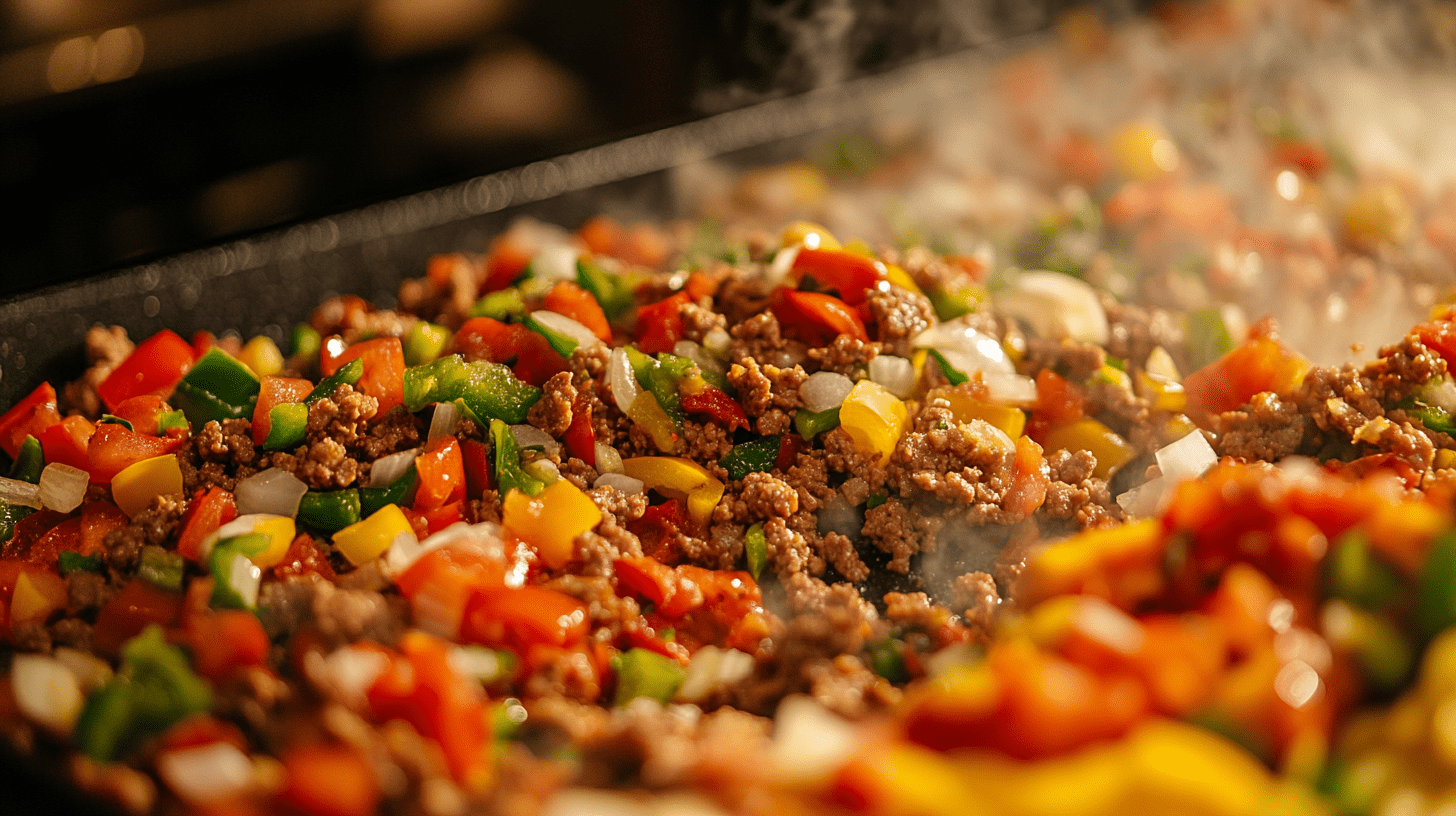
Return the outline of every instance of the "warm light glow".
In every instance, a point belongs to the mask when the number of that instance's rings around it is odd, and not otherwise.
[[[89,84],[94,70],[95,58],[95,43],[90,36],[81,36],[62,41],[54,47],[47,62],[47,81],[51,89],[58,93],[74,90]]]
[[[1156,139],[1151,148],[1151,156],[1153,161],[1159,169],[1167,173],[1175,172],[1179,166],[1180,158],[1178,147],[1169,139]]]
[[[1292,202],[1298,197],[1300,190],[1300,181],[1297,175],[1288,169],[1278,173],[1275,182],[1276,191],[1281,198]]]
[[[135,74],[141,65],[144,52],[144,41],[140,30],[133,25],[109,30],[98,36],[95,45],[93,79],[99,83],[111,82],[129,77]]]
[[[1298,709],[1313,701],[1322,689],[1322,682],[1317,672],[1304,661],[1296,660],[1284,665],[1275,677],[1275,691],[1282,700],[1293,708]]]

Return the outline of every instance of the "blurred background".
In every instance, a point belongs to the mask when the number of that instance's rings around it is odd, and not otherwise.
[[[0,0],[0,197],[8,214],[0,224],[0,297],[302,219],[334,213],[780,96],[839,82],[1049,26],[1073,0],[727,0]],[[1108,14],[1126,13],[1139,2],[1096,2]]]

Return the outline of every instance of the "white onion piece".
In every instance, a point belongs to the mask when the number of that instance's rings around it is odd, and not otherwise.
[[[593,487],[611,487],[627,495],[642,494],[645,490],[645,484],[641,480],[628,476],[623,473],[614,473],[610,472],[601,474],[594,482]]]
[[[101,687],[113,677],[113,671],[109,663],[96,655],[70,647],[61,646],[54,649],[53,657],[64,665],[76,677],[82,691],[88,693]]]
[[[893,355],[878,355],[868,363],[868,374],[871,380],[877,383],[898,398],[904,399],[912,393],[915,385],[915,373],[913,363],[906,358]]]
[[[420,452],[420,448],[414,448],[383,457],[375,461],[371,468],[368,487],[387,487],[392,484],[406,472]]]
[[[740,651],[708,645],[694,653],[687,669],[685,678],[674,698],[675,701],[691,703],[701,701],[716,689],[745,679],[752,673],[754,662],[752,656]]]
[[[432,550],[449,545],[461,545],[486,552],[503,551],[504,545],[501,539],[502,527],[492,522],[469,524],[462,521],[454,523],[422,540],[402,534],[394,540],[384,556],[385,571],[392,576],[398,576],[410,567],[419,557]]]
[[[210,802],[236,797],[248,791],[253,786],[253,765],[247,754],[229,742],[217,741],[200,746],[162,752],[156,761],[157,774],[180,799],[192,803]]]
[[[1064,338],[1102,345],[1108,341],[1109,327],[1106,315],[1096,291],[1085,282],[1064,274],[1046,271],[1030,271],[1019,274],[1009,287],[993,296],[998,312],[1026,322],[1038,336],[1048,338]]]
[[[52,463],[45,466],[41,474],[38,487],[40,501],[46,508],[64,513],[68,513],[78,508],[84,499],[90,478],[87,472],[66,464]]]
[[[726,330],[719,328],[714,328],[705,334],[702,343],[704,349],[717,358],[726,358],[730,348],[732,339]]]
[[[0,477],[0,499],[11,505],[25,506],[39,509],[43,506],[40,495],[40,489],[38,485],[23,481]]]
[[[561,314],[546,310],[539,310],[531,313],[531,317],[548,329],[575,340],[580,348],[591,348],[604,343],[592,331],[580,322]]]
[[[501,676],[503,667],[500,657],[494,650],[479,646],[467,645],[451,647],[447,657],[449,664],[456,672],[484,683],[492,682]]]
[[[569,243],[563,242],[549,245],[539,250],[531,260],[530,267],[532,277],[539,280],[575,280],[577,262],[580,254],[577,248]]]
[[[308,486],[291,472],[275,467],[250,476],[236,484],[235,495],[237,510],[240,515],[264,513],[295,518],[301,498],[308,492]]]
[[[784,781],[807,782],[823,780],[850,758],[858,747],[856,731],[848,722],[836,715],[808,696],[794,695],[784,699],[775,714],[773,740],[768,752],[768,767],[776,769],[778,777]]]
[[[766,269],[764,277],[770,286],[776,286],[787,278],[795,263],[800,250],[800,245],[796,245],[782,249],[776,253],[772,262]]]
[[[827,371],[821,371],[810,375],[800,386],[799,393],[805,408],[812,412],[820,412],[841,406],[855,385],[846,375]]]
[[[722,375],[727,372],[721,361],[708,352],[702,345],[689,340],[680,340],[674,345],[673,354],[690,359],[697,364],[702,372]]]
[[[1038,393],[1035,381],[1028,377],[1015,374],[983,373],[984,382],[987,387],[987,399],[990,403],[1030,409],[1037,403]]]
[[[553,483],[561,478],[558,466],[549,459],[533,459],[522,464],[522,470],[529,475],[548,484]]]
[[[1155,455],[1163,477],[1177,482],[1200,477],[1218,462],[1218,456],[1201,431],[1196,430],[1158,450]]]
[[[11,665],[11,682],[17,706],[28,719],[55,732],[68,734],[73,728],[85,702],[77,677],[61,662],[49,656],[34,654],[16,654]]]
[[[597,441],[595,448],[596,469],[601,473],[624,473],[624,468],[620,453],[613,447]]]
[[[234,555],[228,569],[228,584],[241,598],[246,606],[250,608],[255,607],[261,584],[262,572],[247,556],[240,553]]]
[[[1450,379],[1444,378],[1426,384],[1419,389],[1419,396],[1426,403],[1442,409],[1450,413],[1456,412],[1456,383]]]
[[[513,425],[509,428],[516,443],[520,448],[541,447],[547,455],[558,453],[561,448],[561,444],[549,434],[542,430],[530,425]]]
[[[607,366],[607,378],[614,400],[619,408],[624,414],[628,413],[633,402],[641,391],[639,384],[636,379],[625,350],[621,348],[613,350]]]
[[[327,681],[342,702],[355,709],[362,708],[366,700],[366,691],[389,666],[389,658],[378,650],[349,645],[335,650],[324,657],[322,664]]]
[[[462,416],[460,408],[453,402],[441,402],[436,404],[427,436],[427,441],[432,442],[438,438],[454,434]]]
[[[976,371],[1015,373],[1015,367],[999,341],[993,337],[972,327],[960,318],[931,327],[912,339],[912,346],[916,348],[932,348],[940,352],[953,367],[968,375]]]

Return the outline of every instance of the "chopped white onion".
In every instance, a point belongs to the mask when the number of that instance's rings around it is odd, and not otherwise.
[[[233,555],[228,571],[228,584],[240,597],[246,606],[250,608],[255,607],[261,583],[262,571],[245,555],[238,553]]]
[[[632,404],[641,390],[624,349],[616,348],[612,353],[607,366],[607,378],[614,400],[619,408],[624,414],[628,413]]]
[[[113,670],[108,662],[94,654],[69,647],[62,646],[54,648],[53,657],[64,665],[76,677],[82,691],[88,693],[102,687],[113,675]]]
[[[351,645],[346,645],[331,652],[324,657],[322,665],[328,683],[344,704],[356,709],[361,709],[366,701],[366,692],[373,683],[389,666],[389,657],[377,650]]]
[[[694,653],[687,669],[685,678],[674,698],[676,701],[689,703],[701,701],[716,689],[745,679],[753,672],[754,662],[752,656],[737,650],[708,645]]]
[[[385,562],[386,571],[392,576],[399,576],[420,557],[427,552],[448,545],[461,545],[484,551],[503,551],[504,544],[501,538],[502,528],[493,522],[471,524],[456,522],[422,540],[403,535],[396,538],[386,553]]]
[[[247,754],[229,742],[217,741],[204,745],[162,752],[156,761],[157,774],[179,798],[190,803],[212,802],[235,797],[247,792],[253,785],[253,765]]]
[[[687,358],[696,363],[702,372],[720,375],[726,374],[726,370],[721,361],[708,352],[702,345],[688,340],[680,340],[674,345],[673,353],[678,356]]]
[[[542,430],[530,425],[513,425],[509,427],[516,444],[521,448],[541,447],[547,455],[558,453],[561,448],[561,444],[549,434]]]
[[[451,647],[447,657],[450,665],[456,672],[484,683],[492,682],[501,676],[503,666],[499,654],[494,650],[480,646],[466,645]]]
[[[1009,287],[995,295],[994,302],[999,312],[1026,322],[1039,337],[1068,339],[1101,345],[1108,341],[1109,325],[1097,293],[1088,283],[1064,274],[1046,271],[1030,271],[1019,274]]]
[[[1444,378],[1427,383],[1419,389],[1419,397],[1426,403],[1451,413],[1456,413],[1456,382],[1448,378]]]
[[[577,320],[558,313],[547,310],[538,310],[531,313],[531,317],[548,329],[575,340],[580,348],[591,348],[604,343],[591,330]]]
[[[90,478],[87,472],[66,464],[52,463],[45,466],[41,474],[38,487],[40,502],[46,508],[64,513],[68,513],[78,508],[84,499]]]
[[[770,286],[775,286],[784,281],[793,267],[800,249],[800,245],[796,245],[782,249],[776,253],[774,259],[765,271],[765,279]]]
[[[538,251],[532,259],[530,266],[532,277],[542,281],[576,280],[576,267],[580,252],[576,247],[567,242],[549,244]]]
[[[878,355],[868,363],[868,374],[871,380],[879,384],[896,397],[903,399],[908,397],[913,392],[915,384],[915,373],[913,363],[906,358],[893,355]]]
[[[999,341],[995,338],[974,328],[962,317],[932,326],[912,339],[912,346],[916,348],[931,348],[941,353],[952,366],[968,375],[978,372],[1015,374],[1016,369]]]
[[[714,328],[704,335],[702,346],[711,354],[718,358],[726,358],[730,347],[732,339],[728,332],[721,328]]]
[[[237,484],[235,494],[237,510],[240,515],[257,514],[268,514],[291,517],[296,517],[299,504],[304,494],[308,492],[308,486],[289,471],[274,467],[248,477]]]
[[[533,459],[522,463],[522,470],[529,475],[548,484],[553,483],[561,478],[559,469],[555,463],[548,459]]]
[[[23,481],[0,477],[0,499],[11,505],[25,506],[39,509],[43,506],[40,495],[40,489],[38,485]]]
[[[1038,393],[1035,381],[1028,377],[1015,374],[984,373],[983,377],[987,390],[987,399],[989,403],[1025,408],[1033,408],[1038,400]]]
[[[855,752],[857,745],[856,731],[851,724],[826,709],[812,698],[804,695],[794,695],[784,699],[779,706],[774,719],[774,734],[767,758],[769,767],[774,768],[782,781],[809,782],[822,780],[847,761]]]
[[[392,484],[406,472],[420,452],[420,448],[415,448],[382,457],[375,461],[370,470],[370,477],[368,487],[387,487]]]
[[[1218,462],[1218,456],[1201,431],[1196,430],[1156,451],[1155,456],[1163,477],[1177,482],[1200,477]]]
[[[853,381],[845,375],[834,372],[822,371],[810,375],[800,386],[799,393],[805,408],[812,412],[819,412],[839,407],[847,397],[854,386]]]
[[[432,442],[438,438],[454,434],[462,416],[459,406],[452,402],[441,402],[436,404],[426,440]]]
[[[597,441],[595,448],[596,469],[601,473],[624,473],[624,468],[620,453],[613,447]]]
[[[593,487],[611,487],[625,494],[632,495],[643,493],[645,489],[644,481],[620,473],[608,472],[600,475],[594,482]]]
[[[11,665],[11,682],[17,706],[24,715],[34,722],[55,732],[70,734],[80,714],[85,701],[77,677],[61,662],[53,657],[35,654],[16,654]]]
[[[1170,354],[1160,345],[1151,350],[1144,364],[1144,369],[1147,374],[1172,382],[1181,382],[1182,377]],[[1453,396],[1456,396],[1456,390],[1453,390]]]

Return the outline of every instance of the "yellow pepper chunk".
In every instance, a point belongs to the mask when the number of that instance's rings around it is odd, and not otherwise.
[[[686,501],[689,516],[699,525],[707,524],[724,491],[724,484],[700,465],[689,459],[678,457],[635,457],[622,462],[625,475],[641,480],[646,488],[655,490],[669,497]]]
[[[645,391],[637,395],[629,407],[628,416],[652,437],[659,450],[669,453],[676,453],[680,448],[680,435],[670,416],[662,409],[652,393]]]
[[[184,488],[179,464],[174,454],[166,454],[137,462],[120,471],[113,479],[111,485],[113,499],[119,508],[130,517],[134,517],[149,506],[154,497],[162,495],[182,495]]]
[[[1119,129],[1113,134],[1111,148],[1118,165],[1125,177],[1137,181],[1149,181],[1164,177],[1176,171],[1181,161],[1179,150],[1158,125],[1148,122],[1134,122]]]
[[[895,264],[885,264],[886,276],[886,280],[895,285],[912,292],[923,295],[923,291],[918,286],[908,272],[901,267]]]
[[[281,352],[271,338],[263,335],[258,335],[249,340],[242,349],[238,359],[260,378],[277,375],[283,368],[285,360]]]
[[[1018,582],[1017,591],[1023,603],[1029,606],[1054,596],[1069,593],[1085,593],[1108,599],[1122,608],[1128,608],[1161,590],[1164,549],[1164,537],[1161,520],[1147,519],[1113,528],[1089,530],[1052,545],[1029,560]]]
[[[980,419],[998,428],[1014,440],[1023,433],[1027,420],[1025,412],[1015,407],[983,403],[962,393],[958,388],[945,396],[956,420],[963,423],[968,423],[973,419]]]
[[[255,524],[254,533],[268,536],[270,540],[268,547],[262,552],[249,558],[256,566],[265,569],[281,563],[296,534],[295,520],[286,516],[266,515]]]
[[[554,570],[570,561],[573,551],[573,541],[577,536],[594,528],[602,519],[601,511],[589,497],[567,480],[563,479],[548,486],[533,498],[520,491],[511,491],[503,502],[502,523],[506,529],[536,548],[543,562]]]
[[[904,403],[872,380],[861,380],[853,387],[840,409],[840,423],[859,449],[867,453],[877,454],[882,464],[888,460],[899,440],[908,421],[908,411]]]
[[[336,532],[333,537],[333,544],[354,565],[360,565],[381,556],[401,534],[414,538],[415,532],[398,505],[388,504],[367,518]]]
[[[1207,814],[1259,814],[1271,790],[1273,778],[1253,755],[1226,739],[1202,728],[1156,717],[1130,735],[1128,749],[1132,783],[1127,812]]]
[[[10,610],[11,621],[18,622],[36,620],[44,621],[54,611],[65,606],[68,600],[67,584],[63,579],[52,573],[28,572],[21,572],[16,580]]]
[[[842,245],[838,241],[824,226],[808,221],[794,221],[784,228],[781,238],[781,246],[785,248],[801,244],[812,249],[840,249]]]
[[[1070,451],[1086,450],[1092,453],[1096,459],[1094,474],[1097,478],[1106,479],[1133,457],[1134,449],[1128,442],[1105,425],[1091,418],[1084,418],[1052,428],[1046,435],[1044,449],[1049,452],[1064,449]]]

